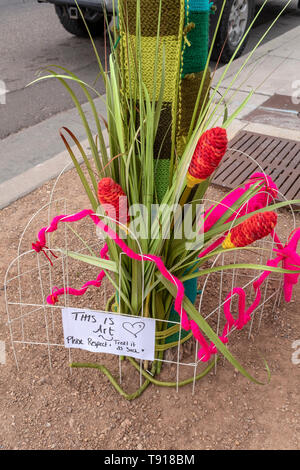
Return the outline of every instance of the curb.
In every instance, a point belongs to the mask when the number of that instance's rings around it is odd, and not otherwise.
[[[74,167],[70,157],[68,151],[63,151],[52,158],[34,167],[15,177],[0,184],[0,192],[1,196],[0,205],[0,210],[12,203],[30,193],[52,179],[57,177],[61,173]],[[300,142],[300,135],[298,131],[274,127],[274,126],[251,123],[243,120],[236,119],[231,125],[228,131],[228,136],[230,140],[241,130],[258,133],[281,138],[286,138]],[[89,143],[87,139],[81,142],[81,144],[85,152],[89,155]],[[108,147],[108,134],[106,128],[103,133],[106,146]],[[72,149],[76,155],[78,150],[76,146],[73,146]],[[81,164],[83,160],[81,156],[77,158]]]

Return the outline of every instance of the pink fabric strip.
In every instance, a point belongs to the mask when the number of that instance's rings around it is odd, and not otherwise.
[[[271,273],[271,271],[264,271],[258,279],[253,284],[256,294],[254,301],[246,311],[245,306],[246,295],[244,289],[240,288],[234,288],[227,296],[224,305],[224,313],[227,320],[223,332],[223,336],[228,335],[234,325],[238,329],[242,328],[250,321],[252,312],[259,306],[261,298],[260,286]],[[274,231],[273,238],[278,248],[273,250],[279,255],[274,259],[267,261],[267,266],[277,267],[282,260],[284,269],[293,270],[300,267],[300,257],[297,253],[297,245],[300,239],[300,229],[296,229],[291,236],[289,241],[284,248],[277,234]],[[300,273],[284,273],[284,291],[285,299],[288,303],[291,299],[293,286],[297,283]],[[239,295],[238,315],[238,319],[235,321],[230,310],[230,301],[233,295]],[[214,345],[210,344],[210,349],[212,352]]]

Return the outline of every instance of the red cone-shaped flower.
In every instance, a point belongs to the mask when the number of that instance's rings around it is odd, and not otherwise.
[[[127,224],[130,218],[128,212],[128,203],[126,195],[123,190],[122,187],[111,178],[107,177],[102,178],[98,184],[98,198],[101,205],[104,206],[105,212],[111,218],[115,219],[123,224]]]
[[[228,142],[226,130],[220,127],[216,127],[208,130],[201,135],[195,150],[188,170],[187,179],[187,186],[191,187],[207,179],[215,170],[226,152]]]
[[[277,213],[269,211],[271,212],[264,212],[256,214],[251,217],[232,229],[223,242],[222,247],[226,249],[229,248],[239,247],[243,247],[248,245],[256,241],[261,239],[270,234],[276,225],[277,221]]]

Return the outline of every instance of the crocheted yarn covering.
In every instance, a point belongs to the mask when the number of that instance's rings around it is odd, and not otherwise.
[[[181,0],[162,0],[161,13],[160,36],[172,36],[177,37],[178,33],[178,28],[180,23],[181,9]],[[159,0],[140,0],[141,8],[141,13],[140,17],[141,27],[141,35],[145,37],[157,37],[157,31],[159,12]],[[136,16],[137,4],[136,0],[119,1],[119,5],[122,4],[123,8],[123,15],[128,23],[128,30],[130,34],[135,35],[136,33]]]
[[[222,247],[226,249],[230,248],[239,247],[243,247],[252,244],[252,243],[265,237],[270,234],[275,227],[277,222],[277,213],[269,211],[269,212],[259,213],[255,214],[245,221],[239,225],[233,228],[222,243]]]
[[[163,199],[165,192],[168,187],[169,181],[169,173],[170,163],[169,159],[158,159],[155,163],[155,171],[156,189],[157,193],[158,201],[161,201]]]
[[[165,54],[163,109],[161,115],[153,153],[158,161],[156,168],[156,187],[159,203],[167,189],[169,181],[169,165],[161,160],[169,160],[171,155],[172,139],[171,137],[176,127],[173,105],[178,93],[178,65],[180,61],[182,37],[183,32],[185,15],[184,0],[162,0],[161,8],[160,37],[158,56],[158,65],[156,75],[156,101],[158,98],[161,86],[163,54]],[[120,29],[121,41],[121,52],[122,68],[127,71],[126,81],[124,85],[124,94],[134,97],[135,90],[137,85],[136,66],[136,24],[137,6],[135,0],[119,0]],[[141,0],[140,18],[141,22],[141,42],[142,58],[141,62],[142,78],[151,98],[153,96],[154,82],[154,59],[156,55],[159,8],[159,3],[152,0]]]
[[[159,48],[158,55],[157,80],[155,84],[156,92],[155,100],[158,99],[160,90],[162,73],[163,53],[163,45],[164,43],[165,63],[164,71],[165,75],[164,90],[164,101],[169,102],[173,102],[175,95],[174,78],[176,75],[178,64],[178,38],[175,36],[165,36]],[[154,83],[153,79],[154,75],[154,59],[156,55],[156,37],[141,37],[142,59],[141,63],[142,67],[142,79],[147,88],[150,97],[153,96]],[[125,54],[126,62],[135,66],[132,70],[130,66],[127,68],[126,93],[129,95],[134,96],[134,90],[137,89],[136,65],[136,52],[137,40],[135,35],[129,35],[128,39],[130,46],[129,50],[125,50]]]
[[[209,17],[210,7],[209,0],[162,0],[161,7],[160,38],[158,57],[158,65],[155,88],[156,92],[155,100],[157,101],[161,85],[163,50],[165,55],[165,74],[163,105],[154,147],[155,169],[155,182],[158,201],[160,203],[168,188],[169,180],[169,160],[171,156],[172,142],[172,136],[175,136],[176,155],[180,157],[184,151],[195,104],[198,94],[208,54]],[[119,0],[121,47],[120,56],[122,68],[127,72],[126,80],[124,84],[124,95],[134,97],[137,77],[136,44],[136,18],[137,10],[136,0]],[[159,12],[159,2],[151,0],[140,0],[141,39],[142,61],[141,65],[142,79],[146,86],[151,98],[153,94],[154,59],[156,55],[157,28]],[[209,72],[207,73],[202,90],[199,113],[205,98],[209,96],[208,89],[210,82]],[[195,300],[197,281],[193,280],[188,285],[189,298]],[[178,320],[177,312],[172,312],[170,319]],[[177,109],[175,103],[177,99]]]
[[[170,154],[172,141],[172,127],[170,124],[172,121],[172,107],[171,103],[163,102],[162,107],[158,128],[154,145],[154,154],[156,159],[161,160],[162,158],[168,160]],[[167,185],[169,181],[169,174],[167,180]],[[169,172],[169,165],[167,170]],[[166,185],[165,189],[167,189]]]
[[[113,219],[117,220],[124,224],[128,223],[130,219],[128,211],[128,203],[126,195],[121,186],[117,183],[111,178],[106,177],[102,178],[98,184],[98,199],[101,205],[104,209],[106,214]]]
[[[213,173],[218,166],[226,152],[228,143],[227,134],[226,130],[216,126],[215,128],[209,129],[204,132],[200,138],[196,147],[188,170],[187,179],[191,178],[192,180],[205,180]]]
[[[208,54],[209,32],[208,23],[209,25],[209,2],[204,0],[202,1],[196,1],[186,0],[186,5],[185,26],[191,25],[187,34],[187,38],[191,46],[185,47],[183,57],[183,63],[182,74],[183,78],[186,74],[201,72],[200,71],[204,70]]]

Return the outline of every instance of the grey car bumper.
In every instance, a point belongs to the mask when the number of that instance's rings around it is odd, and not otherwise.
[[[80,7],[84,7],[91,8],[97,10],[101,10],[105,4],[107,12],[112,12],[113,10],[113,4],[114,0],[78,0],[77,2],[79,6]],[[76,4],[74,0],[38,0],[39,3],[50,3],[58,5],[63,5],[76,6]],[[117,1],[115,0],[115,5],[117,5]]]

